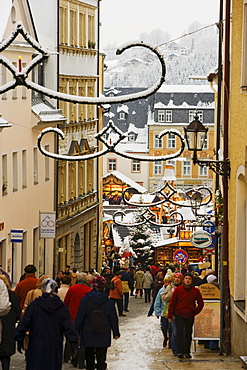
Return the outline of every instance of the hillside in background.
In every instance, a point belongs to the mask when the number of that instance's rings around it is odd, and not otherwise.
[[[198,80],[188,79],[192,76],[207,76],[211,70],[216,68],[218,63],[218,34],[216,26],[205,28],[198,22],[193,22],[184,34],[189,34],[172,42],[170,34],[159,29],[153,31],[149,34],[144,33],[140,35],[139,40],[159,47],[165,59],[167,68],[166,75],[166,84],[172,85],[197,84],[203,84],[208,83],[204,80]],[[115,86],[130,87],[149,87],[159,79],[160,75],[160,64],[155,55],[145,48],[134,48],[130,49],[119,56],[114,55],[118,45],[108,45],[103,49],[106,55],[105,64],[108,68],[105,72],[105,87]],[[200,31],[196,30],[203,29]]]

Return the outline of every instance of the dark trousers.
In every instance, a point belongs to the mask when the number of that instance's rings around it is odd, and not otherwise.
[[[177,345],[178,353],[185,354],[190,354],[190,349],[192,338],[192,332],[194,321],[194,316],[193,316],[186,318],[182,317],[178,315],[175,315],[175,321],[177,332]]]
[[[83,347],[78,347],[77,350],[77,354],[75,358],[70,358],[72,357],[72,350],[70,345],[68,341],[66,339],[64,350],[64,362],[68,362],[71,359],[71,362],[74,367],[77,367],[77,363],[79,366],[80,369],[84,364],[85,358],[85,348]]]
[[[123,311],[123,298],[119,299],[113,298],[109,298],[111,299],[117,304],[118,310],[119,315],[122,315]]]
[[[94,370],[96,366],[96,369],[99,370],[105,370],[107,367],[106,361],[107,347],[95,347],[97,348],[91,347],[86,347],[85,349],[85,353],[87,370]],[[97,365],[95,365],[95,358],[96,356],[97,364]]]
[[[123,307],[124,311],[127,311],[128,310],[129,298],[129,292],[125,293],[123,293]]]
[[[151,299],[151,289],[145,289],[144,287],[145,302],[146,303],[150,303]]]
[[[0,360],[2,365],[2,370],[9,370],[10,368],[10,356],[0,356]]]

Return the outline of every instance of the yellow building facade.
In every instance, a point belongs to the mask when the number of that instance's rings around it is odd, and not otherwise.
[[[234,356],[245,355],[247,343],[247,312],[246,308],[247,292],[247,237],[246,230],[247,216],[246,212],[247,190],[246,182],[247,170],[246,166],[247,162],[247,92],[246,88],[247,84],[247,26],[247,1],[232,0],[232,7],[231,36],[231,48],[230,53],[231,57],[230,66],[230,95],[229,116],[230,120],[229,129],[229,154],[231,166],[231,176],[229,182],[229,272],[231,303],[231,339],[232,353]]]

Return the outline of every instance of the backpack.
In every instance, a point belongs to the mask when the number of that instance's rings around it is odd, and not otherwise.
[[[11,303],[9,300],[9,296],[7,288],[4,282],[0,279],[0,317],[8,314],[11,308]]]
[[[114,281],[111,281],[110,284],[110,290],[114,290],[115,288],[115,286]]]
[[[107,323],[107,318],[101,307],[93,304],[95,308],[94,309],[91,319],[89,323],[90,329],[93,333],[99,333],[104,332],[106,331],[108,322]]]

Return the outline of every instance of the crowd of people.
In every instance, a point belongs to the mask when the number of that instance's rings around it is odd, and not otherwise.
[[[26,369],[39,370],[46,368],[48,370],[61,370],[63,362],[69,362],[76,368],[92,370],[106,370],[107,349],[111,344],[111,338],[117,339],[120,337],[118,316],[125,317],[129,311],[129,297],[142,298],[144,303],[149,303],[147,316],[155,315],[159,319],[163,336],[163,347],[171,348],[174,355],[180,358],[191,358],[190,351],[192,330],[194,318],[203,308],[203,301],[200,291],[195,287],[206,282],[217,285],[217,279],[212,270],[208,270],[199,276],[199,272],[176,272],[173,264],[162,268],[157,264],[144,268],[140,266],[127,268],[104,266],[99,274],[93,268],[89,271],[81,272],[67,265],[65,271],[58,271],[55,280],[46,275],[36,276],[37,271],[34,265],[26,266],[18,284],[11,290],[11,282],[1,269],[0,281],[0,359],[3,370],[9,370],[11,357],[15,352],[16,342],[18,351],[26,356]]]

